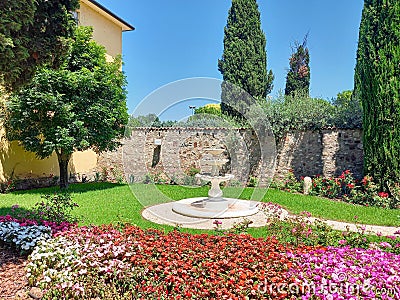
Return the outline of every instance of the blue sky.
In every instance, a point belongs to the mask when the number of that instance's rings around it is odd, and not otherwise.
[[[223,32],[231,2],[230,0],[151,0],[147,1],[107,0],[96,0],[135,27],[136,31],[123,33],[123,57],[125,64],[124,68],[128,81],[128,106],[130,114],[147,95],[166,84],[182,79],[194,77],[206,77],[222,79],[217,67],[217,62],[223,51]],[[284,89],[291,48],[296,40],[301,42],[309,31],[308,45],[310,52],[311,84],[310,88],[311,96],[330,100],[339,92],[353,88],[353,80],[359,27],[363,4],[363,0],[340,0],[332,1],[310,0],[258,0],[261,16],[262,28],[266,34],[268,69],[272,69],[275,75],[274,89],[270,95],[275,96]],[[192,113],[188,105],[202,106],[206,101],[189,100],[165,113],[160,119],[179,119]],[[147,112],[153,112],[150,105]]]

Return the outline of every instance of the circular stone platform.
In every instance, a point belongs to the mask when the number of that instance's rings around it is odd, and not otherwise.
[[[179,226],[184,228],[207,229],[214,229],[216,226],[214,222],[218,219],[221,223],[219,228],[226,229],[232,228],[234,224],[237,224],[245,220],[251,221],[250,227],[261,227],[266,225],[268,220],[264,212],[260,209],[251,215],[243,217],[231,217],[223,219],[215,218],[199,218],[181,215],[173,211],[172,207],[174,203],[178,203],[183,200],[174,202],[170,202],[156,205],[145,208],[142,212],[142,216],[149,221],[159,224],[175,226]],[[251,201],[246,201],[246,207],[255,207],[261,202]],[[190,203],[195,199],[204,199],[204,197],[200,198],[194,198],[190,199]],[[288,215],[287,211],[283,210],[283,215]]]
[[[198,197],[196,198],[189,198],[174,202],[172,206],[172,210],[177,213],[185,216],[198,218],[215,219],[221,219],[243,217],[252,215],[258,212],[257,202],[253,202],[249,201],[230,198],[224,198],[219,201],[209,200],[202,197]],[[201,207],[193,205],[192,204],[197,202],[198,203],[204,202],[205,206]]]

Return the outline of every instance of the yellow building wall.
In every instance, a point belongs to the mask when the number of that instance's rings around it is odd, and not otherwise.
[[[23,147],[19,146],[17,142],[8,142],[3,139],[1,144],[0,159],[0,181],[3,182],[13,178],[23,179],[30,178],[47,177],[53,175],[59,176],[59,170],[57,157],[55,153],[48,158],[42,160],[37,158],[34,153],[26,151]],[[74,153],[69,164],[69,174],[89,174],[93,172],[97,164],[97,154],[89,149],[88,151]]]
[[[11,177],[21,179],[30,178],[47,177],[51,175],[59,176],[59,170],[57,157],[55,153],[50,157],[43,160],[37,159],[34,153],[26,151],[16,142],[8,142],[5,138],[5,132],[0,125],[0,182],[8,181]],[[93,26],[93,39],[97,42],[105,47],[107,51],[107,59],[109,60],[122,53],[122,29],[111,21],[81,1],[79,12],[79,25],[84,26]],[[89,174],[94,171],[97,165],[98,155],[94,152],[90,150],[88,151],[74,153],[69,164],[69,173],[74,174]]]
[[[108,55],[114,57],[122,53],[122,36],[121,27],[120,27],[93,9],[83,2],[81,2],[79,12],[79,25],[84,26],[93,26],[93,39],[97,42],[105,47]]]

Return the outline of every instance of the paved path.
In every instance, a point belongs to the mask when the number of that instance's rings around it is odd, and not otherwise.
[[[165,203],[149,207],[143,210],[142,215],[144,218],[155,223],[167,225],[178,226],[185,228],[203,229],[207,229],[211,230],[215,228],[215,219],[202,219],[183,216],[172,211],[172,202],[168,203]],[[241,222],[246,219],[252,221],[251,227],[261,227],[267,225],[267,217],[263,211],[260,211],[253,215],[245,217],[224,219],[220,219],[221,224],[220,225],[222,229],[232,228],[233,225]],[[400,227],[391,227],[371,225],[359,225],[358,226],[365,226],[365,231],[368,233],[379,233],[385,236],[389,236],[394,235],[396,231],[399,231]],[[350,231],[354,231],[356,232],[359,230],[356,224],[329,220],[324,220],[328,225],[337,230],[346,231],[348,226]],[[288,215],[287,211],[283,210],[283,215]],[[315,220],[315,218],[310,218],[311,220]]]

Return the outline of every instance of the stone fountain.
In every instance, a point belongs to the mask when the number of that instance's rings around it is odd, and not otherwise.
[[[258,207],[250,202],[248,201],[230,198],[224,198],[223,193],[220,187],[220,183],[229,181],[234,178],[234,175],[228,174],[220,175],[220,171],[223,165],[227,163],[229,160],[221,157],[221,155],[226,149],[212,148],[207,148],[203,150],[212,158],[202,158],[201,163],[202,167],[211,167],[211,172],[197,174],[196,177],[207,182],[211,182],[211,187],[206,198],[202,197],[185,199],[175,202],[172,206],[172,210],[176,213],[186,216],[198,218],[232,218],[252,215],[258,212]]]

